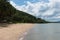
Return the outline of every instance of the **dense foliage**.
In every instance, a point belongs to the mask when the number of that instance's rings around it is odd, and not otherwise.
[[[9,23],[10,22],[15,23],[19,22],[20,23],[45,23],[46,21],[39,18],[37,18],[27,13],[17,10],[6,0],[0,0],[0,23],[3,22]]]

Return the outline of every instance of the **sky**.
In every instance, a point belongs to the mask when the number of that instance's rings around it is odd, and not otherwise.
[[[26,12],[30,14],[39,18],[45,19],[47,21],[52,21],[53,22],[60,21],[60,0],[10,0],[10,4],[12,4],[12,6],[13,6],[18,10]]]

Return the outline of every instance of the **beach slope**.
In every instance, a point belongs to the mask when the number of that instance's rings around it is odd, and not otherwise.
[[[33,24],[25,24],[21,23],[23,24],[11,24],[6,27],[1,27],[0,30],[0,40],[19,40],[20,37],[23,36],[24,33],[28,30],[33,27]]]

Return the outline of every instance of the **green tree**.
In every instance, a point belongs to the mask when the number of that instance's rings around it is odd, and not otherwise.
[[[10,0],[0,0],[0,22],[11,22],[16,23],[14,22],[25,23],[45,23],[47,21],[40,19],[42,18],[37,18],[25,12],[24,12],[17,10],[8,2]]]

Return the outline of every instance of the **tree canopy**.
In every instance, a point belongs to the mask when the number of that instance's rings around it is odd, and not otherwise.
[[[3,22],[10,23],[8,22],[16,23],[14,22],[25,23],[45,23],[47,21],[40,19],[42,18],[37,18],[25,12],[20,11],[15,9],[8,1],[9,0],[0,0],[0,22],[1,22],[5,23]]]

